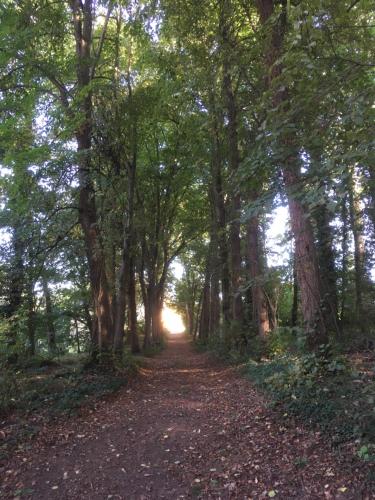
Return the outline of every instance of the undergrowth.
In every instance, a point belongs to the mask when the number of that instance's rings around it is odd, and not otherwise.
[[[121,359],[111,360],[112,369],[105,368],[105,363],[94,367],[88,363],[85,357],[69,357],[49,362],[37,357],[23,362],[15,369],[3,366],[0,372],[0,415],[3,419],[2,426],[10,425],[11,432],[6,432],[5,436],[0,445],[0,460],[5,458],[12,449],[25,446],[33,436],[38,433],[43,423],[62,416],[73,415],[83,406],[91,406],[100,398],[114,393],[127,383],[129,379],[138,369],[139,361],[126,352]],[[11,413],[11,418],[7,424],[7,416]]]
[[[237,349],[233,342],[228,344],[223,338],[215,338],[205,343],[196,342],[197,350],[208,350],[230,363],[243,364],[242,371],[260,389],[268,394],[271,405],[287,418],[294,417],[326,433],[335,447],[350,442],[355,442],[358,457],[367,461],[375,461],[375,366],[369,371],[356,370],[351,364],[348,357],[340,353],[339,346],[323,345],[314,353],[306,353],[303,336],[298,329],[283,328],[272,334],[266,345],[257,341],[251,348]]]
[[[261,362],[249,361],[245,368],[246,375],[261,389],[267,392],[271,397],[272,404],[281,411],[287,417],[291,416],[296,417],[328,434],[333,445],[338,445],[352,441],[357,443],[359,457],[372,462],[375,458],[375,380],[369,380],[366,374],[353,371],[344,357],[334,355],[322,356],[318,354],[295,355],[285,354]],[[327,350],[326,345],[321,348]]]
[[[52,360],[36,357],[27,361],[24,361],[15,368],[3,367],[0,371],[0,415],[4,415],[11,411],[26,413],[41,411],[52,415],[61,412],[69,412],[74,411],[87,401],[99,398],[117,390],[128,381],[129,377],[137,371],[139,362],[127,352],[121,359],[111,359],[111,369],[105,364],[92,365],[82,356],[74,360],[70,358],[58,360]]]

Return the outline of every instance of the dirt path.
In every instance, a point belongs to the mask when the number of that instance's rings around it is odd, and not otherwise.
[[[375,498],[365,494],[359,472],[354,464],[340,463],[318,434],[296,427],[287,428],[277,421],[266,407],[263,399],[246,380],[238,376],[234,370],[220,365],[203,354],[195,353],[185,337],[174,335],[170,340],[167,349],[156,358],[149,360],[140,377],[128,388],[120,392],[113,400],[101,402],[95,412],[87,412],[78,418],[68,420],[64,425],[49,429],[35,443],[34,450],[20,454],[0,473],[4,481],[0,493],[3,498],[64,499],[118,499],[241,498],[320,499],[341,498],[352,499]]]

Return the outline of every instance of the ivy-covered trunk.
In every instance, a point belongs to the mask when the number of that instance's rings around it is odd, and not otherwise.
[[[93,292],[95,315],[97,319],[98,331],[98,349],[103,352],[110,349],[113,337],[113,328],[109,293],[106,274],[105,259],[101,240],[95,200],[95,191],[92,176],[93,167],[91,155],[92,137],[92,96],[90,88],[92,77],[92,56],[91,49],[92,43],[93,7],[92,0],[87,0],[83,3],[76,0],[72,0],[71,5],[72,9],[77,62],[77,78],[80,103],[79,101],[80,122],[76,131],[77,148],[78,152],[79,204],[79,217],[84,236],[89,269],[90,284]]]
[[[53,316],[52,300],[50,291],[47,280],[45,276],[43,276],[42,279],[43,292],[45,300],[46,323],[47,331],[47,339],[48,349],[51,354],[54,354],[56,351],[56,335]]]
[[[24,256],[25,245],[23,239],[21,226],[18,224],[14,224],[12,238],[13,255],[9,286],[9,304],[5,311],[5,316],[8,321],[6,335],[7,346],[9,353],[6,360],[11,364],[16,362],[18,357],[16,350],[18,326],[17,313],[22,303],[22,295],[24,291],[25,283],[25,277]]]
[[[28,341],[27,350],[27,354],[30,356],[34,356],[36,353],[36,324],[35,303],[34,288],[34,284],[32,280],[30,280],[27,285],[27,291],[26,289],[27,299],[27,337]]]
[[[330,223],[330,216],[326,204],[322,203],[316,210],[314,216],[316,223],[317,246],[319,265],[322,277],[323,299],[323,305],[326,310],[327,322],[327,326],[330,332],[335,333],[339,333],[338,313],[337,277],[335,262],[335,254],[333,248],[333,232]]]
[[[343,331],[344,326],[346,318],[346,314],[345,314],[347,305],[346,298],[347,300],[348,282],[349,254],[349,225],[350,227],[348,208],[348,195],[346,194],[343,198],[341,202],[341,218],[343,223],[342,227],[341,242],[341,250],[342,254],[341,261],[341,282],[340,293],[341,297],[340,304],[340,314],[339,318],[340,322],[340,330]]]
[[[355,289],[356,319],[361,328],[364,329],[364,325],[363,294],[365,282],[365,250],[364,229],[363,212],[360,201],[359,194],[360,186],[359,177],[353,167],[350,172],[349,185],[348,183],[349,203],[349,209],[351,228],[353,236],[354,246],[354,259],[355,281]]]
[[[231,298],[232,318],[238,325],[242,325],[244,318],[244,311],[241,292],[241,266],[242,262],[241,249],[240,227],[241,205],[241,196],[237,178],[240,160],[238,141],[238,118],[237,105],[235,92],[233,87],[232,74],[230,59],[233,55],[231,51],[231,38],[227,21],[227,0],[223,0],[223,4],[221,24],[220,28],[222,40],[223,64],[223,90],[227,121],[228,161],[230,176],[230,219],[229,238],[230,260],[231,292]]]
[[[210,100],[211,128],[211,169],[212,181],[213,203],[214,216],[216,223],[217,237],[220,268],[221,294],[221,304],[224,333],[228,328],[231,317],[230,290],[229,256],[227,235],[226,230],[226,213],[224,199],[222,176],[222,148],[221,144],[222,138],[219,113],[217,109],[214,92],[212,91],[209,96]]]

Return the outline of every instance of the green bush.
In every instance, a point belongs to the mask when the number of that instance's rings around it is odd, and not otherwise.
[[[266,343],[261,339],[253,329],[241,327],[236,322],[232,322],[228,327],[226,332],[219,331],[214,335],[206,339],[196,339],[195,344],[196,348],[201,351],[208,351],[212,352],[220,359],[232,364],[237,364],[246,362],[250,358],[260,360],[262,356],[266,351]]]
[[[278,356],[292,352],[305,352],[305,348],[306,340],[305,332],[299,327],[279,327],[270,333],[268,340],[268,351],[271,356]]]

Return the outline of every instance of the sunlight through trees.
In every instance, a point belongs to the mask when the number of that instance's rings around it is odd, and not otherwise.
[[[164,306],[162,313],[162,321],[165,328],[169,333],[174,334],[184,333],[186,329],[182,319],[181,315],[168,306]]]

